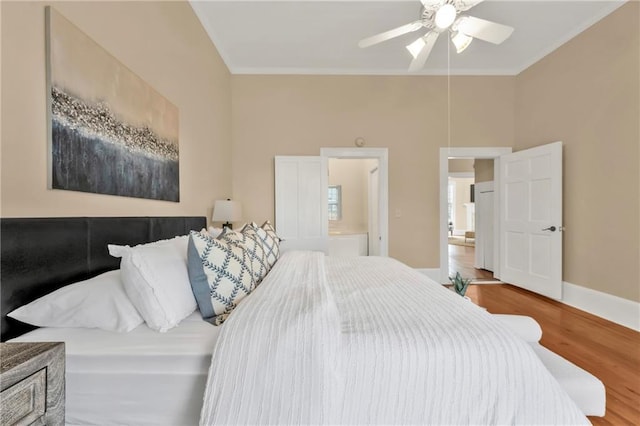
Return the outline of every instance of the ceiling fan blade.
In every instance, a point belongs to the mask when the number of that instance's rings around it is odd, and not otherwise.
[[[457,10],[461,12],[464,11],[468,10],[485,0],[454,0],[454,4]]]
[[[465,34],[481,40],[496,44],[500,44],[506,40],[511,35],[515,28],[509,26],[500,24],[471,16],[465,16],[460,18],[457,24],[457,30]]]
[[[424,45],[420,51],[415,57],[412,61],[409,67],[409,72],[417,71],[423,68],[439,35],[439,33],[435,31],[430,31],[424,36],[420,38],[424,41]]]
[[[379,34],[361,40],[358,44],[359,47],[364,48],[377,44],[402,35],[415,31],[421,28],[422,24],[421,20],[415,21]]]

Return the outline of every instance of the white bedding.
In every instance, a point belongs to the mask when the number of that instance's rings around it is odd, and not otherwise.
[[[211,361],[211,354],[221,327],[215,327],[203,320],[197,310],[174,328],[164,333],[151,330],[144,324],[128,333],[118,333],[95,329],[71,328],[39,328],[11,341],[64,341],[66,352],[66,423],[72,425],[197,425],[208,371]]]
[[[200,424],[589,424],[586,418],[540,362],[529,346],[489,314],[399,262],[384,258],[327,258],[317,253],[288,251],[279,261],[264,281],[234,312],[226,322],[214,351]]]

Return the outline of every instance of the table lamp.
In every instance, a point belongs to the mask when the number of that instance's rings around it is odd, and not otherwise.
[[[242,216],[242,208],[239,202],[228,199],[226,200],[216,200],[214,206],[212,220],[214,222],[224,222],[222,227],[227,227],[232,229],[232,222],[241,220]]]

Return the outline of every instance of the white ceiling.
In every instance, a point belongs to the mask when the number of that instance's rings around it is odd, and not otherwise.
[[[422,30],[364,49],[357,47],[358,40],[418,19],[421,8],[420,0],[282,1],[211,0],[207,1],[191,0],[192,6],[232,74],[346,74],[407,75],[411,56],[404,47],[426,31]],[[486,0],[470,10],[466,14],[512,26],[515,30],[511,37],[499,46],[476,40],[462,54],[457,54],[447,37],[440,36],[423,70],[416,73],[426,75],[447,74],[447,46],[450,46],[451,74],[466,75],[516,75],[622,5],[625,0],[570,0],[560,1]]]

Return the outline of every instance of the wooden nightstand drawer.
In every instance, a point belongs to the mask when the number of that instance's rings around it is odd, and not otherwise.
[[[0,424],[5,425],[30,425],[36,420],[44,415],[46,406],[46,367],[31,375],[0,393],[0,399],[3,405],[0,415]]]
[[[23,343],[0,343],[0,426],[11,425],[46,425],[50,426],[65,425],[65,356],[64,343],[54,342],[27,342]]]

